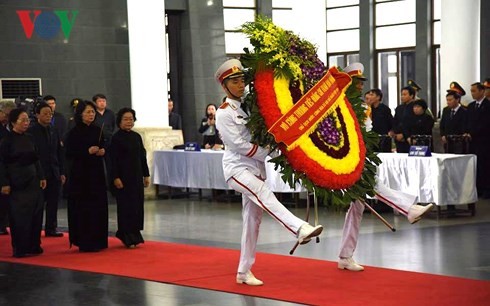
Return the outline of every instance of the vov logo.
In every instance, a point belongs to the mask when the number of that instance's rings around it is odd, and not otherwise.
[[[76,10],[69,11],[65,10],[43,11],[39,10],[17,10],[16,12],[19,17],[27,39],[31,39],[32,35],[34,31],[41,39],[52,39],[62,30],[65,39],[69,39],[72,28],[78,13]],[[71,11],[71,21],[68,16]]]

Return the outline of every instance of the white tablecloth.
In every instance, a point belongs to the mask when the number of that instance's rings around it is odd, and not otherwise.
[[[439,154],[433,153],[431,157],[415,157],[400,153],[379,153],[378,155],[383,162],[378,168],[378,181],[395,190],[401,190],[413,194],[418,195],[419,201],[424,203],[433,202],[439,205],[453,205],[474,203],[477,201],[476,182],[476,155]]]
[[[438,205],[459,204],[469,204],[477,201],[476,184],[476,155],[434,154],[430,157],[412,157],[407,154],[395,153],[379,153],[378,155],[383,162],[378,169],[378,181],[395,190],[401,190],[418,196],[420,202],[433,202]],[[206,189],[230,189],[225,181],[222,168],[223,151],[204,150],[200,152],[191,152],[180,150],[154,151],[153,183],[157,185]],[[267,185],[275,192],[298,192],[305,191],[299,185],[293,190],[281,180],[280,173],[274,170],[274,164],[266,162]]]
[[[225,180],[222,167],[222,163],[223,151],[205,150],[198,152],[194,152],[179,150],[163,150],[154,152],[153,175],[153,184],[174,187],[183,187],[205,189],[230,189]],[[305,191],[298,185],[296,189],[292,189],[281,180],[280,173],[274,170],[274,164],[266,162],[266,173],[267,177],[266,184],[270,187],[273,192],[279,192],[288,193]]]

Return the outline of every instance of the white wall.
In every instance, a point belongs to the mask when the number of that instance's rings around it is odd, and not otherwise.
[[[480,71],[480,0],[443,0],[441,8],[441,68],[441,105],[445,107],[445,96],[450,83],[454,81],[458,82],[467,93],[462,99],[463,105],[472,100],[470,92],[470,85],[475,82],[479,81]]]
[[[168,127],[167,64],[167,52],[165,30],[165,1],[161,0],[127,0],[129,45],[131,88],[132,108],[135,109],[138,121],[136,123],[136,127]]]

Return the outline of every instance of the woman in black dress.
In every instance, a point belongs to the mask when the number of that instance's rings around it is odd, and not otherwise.
[[[199,128],[199,131],[203,136],[202,148],[209,149],[222,149],[223,144],[221,139],[219,135],[219,131],[216,129],[215,120],[215,116],[217,108],[215,104],[209,104],[206,106],[205,117],[201,120],[201,124]]]
[[[112,176],[114,185],[116,189],[117,213],[118,228],[116,235],[126,247],[133,248],[140,243],[145,243],[140,232],[143,228],[144,216],[144,187],[148,187],[150,182],[145,149],[140,135],[132,130],[136,119],[134,110],[129,108],[122,108],[117,114],[116,119],[116,123],[120,129],[113,135],[110,150],[112,165]]]
[[[68,132],[65,143],[67,160],[72,164],[68,178],[68,218],[70,245],[78,246],[81,252],[94,252],[108,247],[108,204],[106,183],[104,169],[104,161],[105,149],[101,129],[93,124],[95,117],[95,105],[89,101],[80,101],[77,105],[74,118],[76,125]]]
[[[42,190],[46,185],[38,155],[33,140],[26,132],[29,126],[29,118],[27,112],[21,109],[15,109],[10,112],[9,117],[11,132],[4,137],[0,145],[0,175],[1,193],[5,195],[10,195],[8,211],[9,217],[13,251],[13,256],[17,258],[44,253],[41,247],[41,235],[43,216]]]

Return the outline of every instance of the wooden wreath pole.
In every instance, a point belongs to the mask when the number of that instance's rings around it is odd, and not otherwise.
[[[360,201],[364,204],[365,208],[366,207],[383,223],[393,232],[397,231],[396,230],[391,224],[378,213],[369,205],[363,200]]]
[[[307,205],[305,221],[308,222],[309,218],[310,208],[310,201],[309,197],[310,195],[308,191],[306,192],[307,196],[307,202],[306,200]],[[297,240],[295,244],[293,247],[290,251],[289,254],[292,255],[295,251],[299,244],[299,243]]]
[[[318,203],[316,193],[315,187],[313,190],[314,202],[314,211],[315,215],[314,220],[314,226],[317,226],[318,224]],[[316,243],[319,243],[320,241],[320,239],[318,235],[316,238]]]

